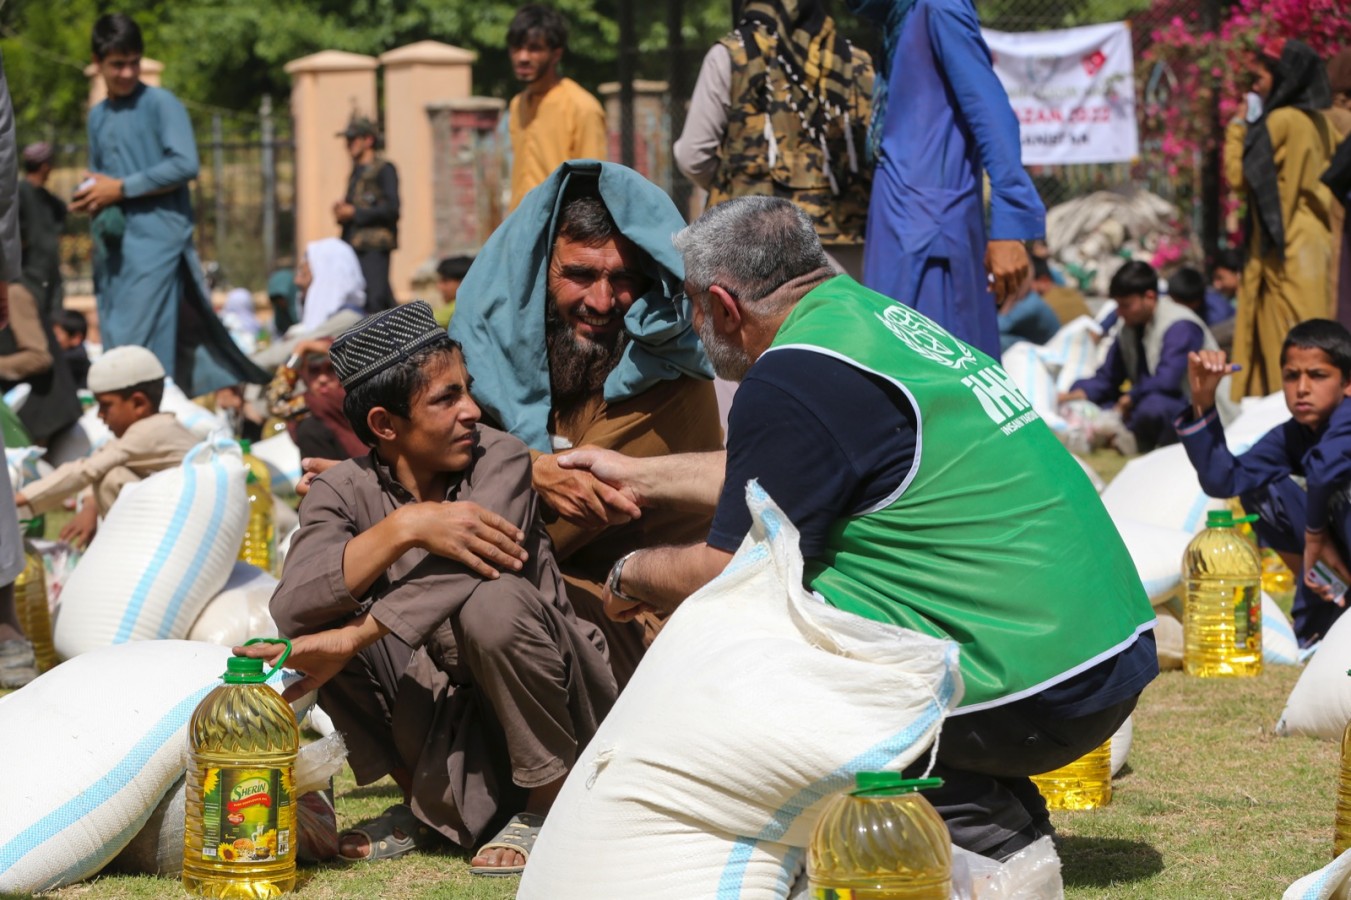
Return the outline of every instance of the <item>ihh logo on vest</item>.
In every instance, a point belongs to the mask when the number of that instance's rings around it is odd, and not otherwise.
[[[1040,417],[1007,373],[999,365],[992,365],[961,379],[962,383],[969,388],[986,413],[1005,435],[1011,434]]]
[[[953,369],[960,370],[976,365],[977,361],[971,349],[922,315],[903,305],[897,304],[876,315],[887,328],[911,350],[929,360]]]

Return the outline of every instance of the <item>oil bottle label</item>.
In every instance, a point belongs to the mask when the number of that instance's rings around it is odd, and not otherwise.
[[[292,769],[262,768],[206,767],[203,776],[203,859],[223,863],[253,863],[287,858],[291,851],[292,795]]]
[[[854,893],[852,889],[846,888],[839,888],[819,887],[813,889],[811,893],[811,900],[852,900]]]

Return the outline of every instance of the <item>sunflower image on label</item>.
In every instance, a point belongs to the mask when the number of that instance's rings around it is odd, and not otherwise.
[[[290,854],[294,812],[292,769],[206,767],[203,779],[203,859],[224,863],[246,864],[284,859]]]

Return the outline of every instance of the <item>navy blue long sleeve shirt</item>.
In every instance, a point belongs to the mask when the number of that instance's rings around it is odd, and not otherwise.
[[[1115,402],[1121,395],[1121,384],[1129,378],[1132,382],[1130,397],[1137,407],[1146,396],[1160,393],[1179,398],[1183,396],[1182,386],[1186,376],[1188,353],[1201,350],[1204,345],[1204,333],[1201,327],[1192,322],[1182,321],[1171,326],[1164,335],[1157,370],[1151,375],[1141,353],[1142,373],[1128,373],[1120,351],[1121,340],[1138,340],[1139,329],[1129,326],[1123,326],[1102,365],[1093,376],[1075,382],[1071,388],[1082,390],[1090,401],[1102,405]]]
[[[1303,476],[1306,480],[1308,497],[1307,522],[1310,530],[1321,530],[1328,523],[1328,501],[1335,490],[1351,481],[1351,397],[1342,401],[1323,428],[1315,430],[1291,420],[1271,430],[1242,455],[1234,456],[1227,447],[1224,431],[1214,407],[1198,420],[1190,410],[1176,421],[1178,433],[1203,489],[1210,496],[1220,498],[1235,496],[1257,489],[1289,475]]]

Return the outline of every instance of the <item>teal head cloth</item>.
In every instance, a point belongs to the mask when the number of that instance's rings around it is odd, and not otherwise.
[[[712,379],[712,370],[690,322],[674,299],[682,292],[683,262],[671,239],[686,223],[667,194],[633,170],[606,162],[579,160],[564,163],[543,183],[530,192],[488,240],[460,287],[449,334],[463,346],[466,363],[474,379],[474,397],[492,419],[536,451],[552,451],[548,432],[551,392],[545,334],[547,272],[562,201],[570,179],[596,179],[601,199],[623,235],[643,250],[660,270],[648,292],[634,302],[623,323],[630,337],[620,361],[604,383],[604,400],[614,402],[634,397],[660,382],[686,375]]]

